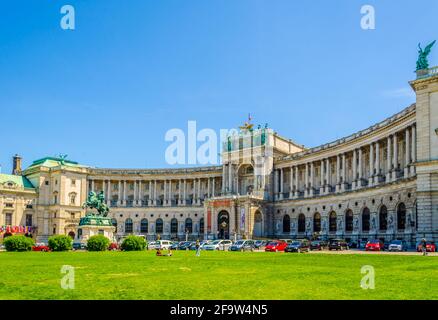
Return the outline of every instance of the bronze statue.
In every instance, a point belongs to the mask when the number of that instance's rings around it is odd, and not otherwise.
[[[105,204],[105,200],[104,193],[102,190],[98,195],[94,192],[92,191],[88,193],[87,201],[84,203],[83,208],[85,208],[96,209],[98,213],[96,214],[99,216],[105,217],[107,216],[109,211],[109,207]]]
[[[416,70],[420,70],[427,69],[429,68],[429,64],[427,58],[431,51],[431,49],[435,43],[437,41],[435,40],[424,48],[424,51],[421,47],[421,45],[419,42],[418,46],[419,50],[418,51],[419,54],[417,62]]]

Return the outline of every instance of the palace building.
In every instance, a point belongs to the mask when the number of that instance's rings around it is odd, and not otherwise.
[[[230,136],[222,147],[222,165],[191,168],[165,169],[118,169],[89,167],[63,158],[49,157],[35,161],[26,169],[21,169],[21,158],[15,155],[13,175],[0,174],[0,231],[3,236],[16,233],[28,233],[41,242],[47,241],[48,237],[55,234],[66,234],[75,238],[80,217],[86,214],[82,207],[89,191],[104,192],[117,237],[133,234],[144,235],[149,239],[155,239],[159,234],[162,239],[267,238],[302,238],[306,237],[343,238],[350,240],[385,239],[403,239],[412,244],[423,238],[438,241],[438,67],[422,71],[410,84],[416,94],[416,102],[391,117],[347,137],[309,149],[279,135],[270,128],[244,129],[238,134]]]

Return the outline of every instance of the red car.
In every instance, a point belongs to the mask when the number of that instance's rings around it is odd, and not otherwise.
[[[273,252],[284,251],[287,246],[287,242],[280,240],[274,240],[276,241],[271,241],[266,245],[265,250],[267,252]]]
[[[36,245],[32,247],[32,251],[48,252],[52,250],[46,245],[44,244],[36,244]]]
[[[365,247],[365,250],[368,251],[383,251],[384,249],[384,244],[382,241],[378,240],[372,240],[368,241]]]
[[[429,252],[436,252],[436,244],[434,242],[428,241],[426,243],[426,251]],[[417,246],[417,252],[422,252],[422,245],[420,241]]]

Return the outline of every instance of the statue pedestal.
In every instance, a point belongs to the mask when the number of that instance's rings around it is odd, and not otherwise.
[[[76,237],[74,241],[76,243],[81,243],[86,244],[89,238],[92,236],[101,234],[108,238],[112,242],[116,241],[114,237],[115,228],[112,224],[111,218],[104,217],[93,215],[87,215],[81,218],[76,233]]]

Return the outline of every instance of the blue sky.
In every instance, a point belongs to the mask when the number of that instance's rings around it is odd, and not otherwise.
[[[251,111],[255,123],[267,123],[281,134],[309,147],[331,141],[367,127],[403,109],[416,100],[407,83],[414,78],[418,42],[426,43],[438,38],[437,0],[421,0],[421,5],[413,1],[360,1],[352,0],[322,1],[201,0],[123,1],[12,0],[0,2],[0,114],[1,120],[0,159],[3,174],[10,171],[12,154],[22,154],[26,167],[32,160],[61,153],[69,154],[69,158],[91,166],[133,168],[168,167],[164,155],[169,143],[164,141],[165,132],[172,128],[186,129],[188,120],[196,120],[199,128],[234,128],[241,124]],[[60,8],[67,3],[73,5],[76,12],[76,30],[68,31],[60,29]],[[376,30],[362,30],[360,26],[360,7],[365,4],[374,5],[376,12]],[[438,65],[438,47],[430,55],[431,65]]]

